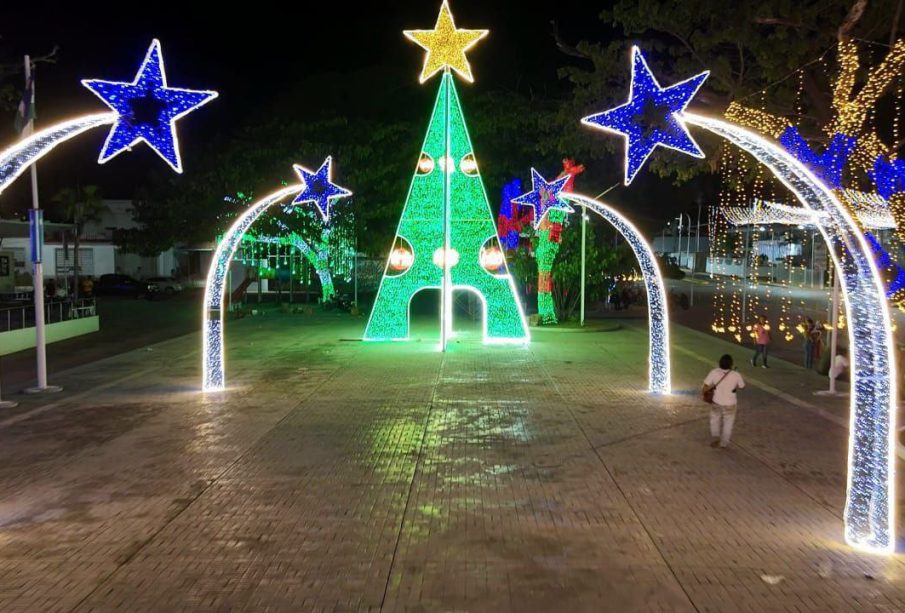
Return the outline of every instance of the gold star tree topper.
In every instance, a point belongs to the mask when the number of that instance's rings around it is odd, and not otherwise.
[[[447,1],[443,0],[434,30],[405,30],[404,35],[427,51],[419,81],[423,83],[440,71],[448,67],[456,72],[469,83],[474,81],[470,65],[466,57],[466,52],[489,33],[489,30],[475,30],[457,29]]]

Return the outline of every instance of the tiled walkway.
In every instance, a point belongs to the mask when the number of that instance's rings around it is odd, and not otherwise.
[[[646,332],[640,320],[589,331],[538,331],[530,348],[485,347],[466,338],[441,355],[431,343],[371,344],[356,342],[363,320],[271,316],[234,323],[228,328],[230,392],[206,397],[198,392],[198,338],[182,338],[60,375],[64,396],[26,400],[0,420],[0,611],[179,610],[648,611],[905,611],[905,560],[857,554],[842,542],[846,431],[816,411],[845,417],[846,401],[817,399],[810,393],[825,381],[777,360],[770,371],[750,372],[732,449],[710,449],[705,409],[693,392],[714,358],[730,346],[679,327],[673,330],[677,395],[662,399],[646,395]]]

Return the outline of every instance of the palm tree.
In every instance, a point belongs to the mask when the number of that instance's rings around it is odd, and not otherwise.
[[[93,221],[99,221],[102,215],[107,209],[104,204],[98,187],[94,185],[83,186],[78,185],[74,188],[65,188],[59,191],[53,200],[62,206],[65,218],[74,225],[74,247],[73,268],[75,279],[73,294],[73,303],[78,300],[80,283],[79,274],[79,256],[80,240],[86,224]]]

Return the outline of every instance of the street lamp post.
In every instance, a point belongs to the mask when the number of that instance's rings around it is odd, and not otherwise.
[[[586,280],[586,232],[587,220],[586,207],[582,204],[581,211],[581,271],[580,294],[580,325],[585,326],[585,302]]]

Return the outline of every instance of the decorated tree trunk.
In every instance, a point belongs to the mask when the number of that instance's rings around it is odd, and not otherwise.
[[[553,283],[552,268],[561,245],[563,224],[568,213],[558,210],[551,210],[541,222],[538,228],[536,252],[536,258],[538,270],[538,313],[541,324],[554,324],[558,323],[553,293]],[[583,165],[576,165],[572,159],[566,157],[563,161],[563,171],[558,177],[570,177],[562,191],[567,192],[574,192],[574,179],[586,169]]]

